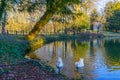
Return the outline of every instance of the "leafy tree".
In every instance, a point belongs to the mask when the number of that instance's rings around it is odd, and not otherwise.
[[[0,2],[0,6],[2,6],[2,1],[6,3],[7,5],[5,6],[10,8],[9,9],[10,11],[12,7],[16,12],[16,10],[21,11],[27,10],[29,12],[34,12],[34,10],[40,10],[40,6],[45,5],[46,5],[46,11],[42,17],[41,16],[38,22],[37,21],[34,27],[29,34],[28,36],[27,34],[27,39],[34,39],[34,38],[41,30],[49,21],[54,14],[61,12],[61,14],[62,14],[66,13],[67,7],[64,6],[67,6],[75,4],[81,4],[82,2],[86,2],[83,0],[60,0],[62,1],[56,0],[1,0]],[[67,13],[67,14],[71,14],[70,9]],[[87,1],[91,1],[92,0],[87,0]],[[4,15],[2,14],[1,14],[2,16]],[[1,9],[3,9],[2,7]],[[4,20],[3,22],[5,22]]]
[[[82,7],[84,12],[86,13],[90,13],[92,9],[94,9],[95,6],[94,5],[95,2],[100,0],[84,0],[84,3],[81,4]]]
[[[119,1],[115,1],[113,2],[109,2],[106,6],[106,11],[105,9],[106,17],[106,30],[115,31],[116,31],[116,32],[120,30],[120,22],[119,24],[120,20],[120,2]]]
[[[101,21],[100,20],[100,15],[96,9],[93,9],[90,15],[90,20],[91,30],[93,30],[94,21],[95,22]]]
[[[89,29],[90,24],[89,23],[89,16],[87,14],[83,13],[76,15],[74,15],[74,18],[71,24],[73,25],[72,28],[74,28],[76,30],[81,31],[81,29]]]
[[[48,22],[51,18],[56,12],[60,12],[64,7],[65,6],[69,4],[76,3],[81,3],[81,0],[47,0],[47,4],[46,2],[47,6],[47,9],[45,13],[41,18],[36,24],[32,30],[27,37],[27,39],[31,40],[35,38],[35,37],[41,30]]]
[[[2,23],[2,34],[5,34],[5,28],[7,20],[7,18],[8,18],[10,17],[6,15],[8,15],[7,12],[13,12],[11,11],[18,12],[18,11],[21,12],[27,10],[29,12],[34,12],[37,8],[39,10],[41,7],[41,5],[45,4],[45,1],[41,0],[0,0],[0,20]]]

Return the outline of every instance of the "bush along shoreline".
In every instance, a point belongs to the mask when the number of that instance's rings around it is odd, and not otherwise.
[[[102,38],[105,36],[103,34],[89,33],[79,33],[81,34],[73,35],[65,34],[51,35],[41,35],[44,39],[46,44],[47,43],[48,43],[56,41],[69,40],[77,39],[82,40],[94,39],[98,38]]]

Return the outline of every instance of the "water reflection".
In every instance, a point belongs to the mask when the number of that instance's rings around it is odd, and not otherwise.
[[[69,77],[72,78],[78,78],[82,76],[83,79],[84,77],[84,80],[104,80],[108,79],[108,78],[113,80],[120,79],[119,75],[120,77],[120,39],[94,39],[96,40],[82,41],[78,40],[64,41],[57,41],[46,45],[41,48],[37,49],[33,54],[37,56],[36,57],[37,59],[41,59],[48,62],[48,64],[52,66],[56,69],[56,62],[59,56],[60,58],[61,56],[64,65],[62,69],[62,73],[63,73]],[[81,59],[79,58],[83,58],[84,60],[83,67],[80,67],[77,71],[75,64],[75,62],[77,62]]]
[[[108,64],[107,64],[110,68],[111,64],[113,66],[120,66],[120,39],[117,39],[113,40],[105,40],[104,44],[106,52],[107,60]],[[112,68],[115,69],[117,68]]]

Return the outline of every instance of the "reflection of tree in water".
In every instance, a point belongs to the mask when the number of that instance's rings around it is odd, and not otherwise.
[[[73,40],[71,44],[71,46],[72,48],[76,48],[76,40]]]
[[[88,59],[90,58],[88,56],[89,54],[87,52],[89,51],[89,42],[85,41],[74,40],[71,45],[72,46],[74,52],[73,53],[74,53],[74,62],[79,61],[80,58],[83,58],[84,59],[84,64],[86,65],[79,70],[79,72],[81,75],[82,80],[88,80],[89,77],[92,77],[90,75],[93,75],[94,76],[93,74],[91,74],[91,70],[93,66],[90,66],[88,64],[90,62],[91,63]],[[94,54],[94,46],[93,46],[93,40],[91,40],[91,50],[92,51],[91,54]],[[89,66],[89,67],[88,67]]]
[[[53,42],[52,49],[53,47],[52,58],[56,57],[56,47],[57,49],[56,44],[57,43]]]
[[[100,39],[97,39],[97,44],[100,49],[102,46],[102,39],[98,38]]]
[[[118,40],[111,40],[107,41],[109,40],[105,40],[105,44],[104,44],[106,52],[107,57],[108,55],[108,60],[114,64],[118,63],[117,64],[119,63],[120,65],[119,60],[120,62],[120,40],[116,39]]]
[[[75,61],[78,61],[80,57],[81,58],[86,58],[86,53],[88,49],[88,42],[80,41],[74,40],[71,45],[74,50],[74,57]]]
[[[93,40],[90,40],[90,53],[93,57],[94,51]]]
[[[90,46],[90,55],[92,56],[96,55],[94,54],[97,49],[101,49],[102,47],[102,39],[98,38],[99,39],[90,40],[89,44]]]

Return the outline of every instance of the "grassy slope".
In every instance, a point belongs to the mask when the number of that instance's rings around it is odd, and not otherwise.
[[[0,63],[4,63],[5,64],[10,63],[14,63],[18,61],[25,60],[25,58],[23,56],[28,48],[29,48],[29,45],[27,41],[20,39],[18,38],[20,37],[16,37],[4,36],[0,36]]]
[[[27,78],[31,79],[28,74],[28,72],[24,72],[26,71],[26,68],[29,72],[32,69],[36,69],[34,68],[39,67],[35,70],[34,71],[34,72],[29,73],[32,76],[34,76],[34,79],[39,78],[37,79],[44,80],[48,79],[48,78],[43,76],[48,76],[48,74],[50,79],[51,78],[53,80],[53,79],[55,80],[56,79],[65,80],[65,76],[63,75],[56,75],[54,69],[51,67],[47,65],[40,61],[39,60],[39,64],[37,61],[31,60],[29,62],[25,62],[24,64],[24,61],[26,61],[28,60],[24,58],[25,53],[26,55],[26,50],[30,48],[29,46],[31,46],[27,43],[29,42],[25,40],[19,36],[10,37],[8,36],[2,37],[4,36],[0,36],[0,65],[4,64],[8,64],[9,66],[2,66],[0,69],[0,79],[9,79],[9,76],[7,75],[13,75],[12,79],[17,78],[15,79],[19,79],[19,76],[21,76],[21,78],[25,76],[26,80]],[[22,62],[23,60],[23,63],[13,65],[10,66],[9,64],[14,63],[12,64],[17,63]],[[23,74],[18,74],[20,73],[25,73]],[[10,72],[15,72],[15,74],[13,73]],[[28,68],[31,67],[33,68]],[[15,68],[12,68],[13,67]],[[14,70],[15,69],[17,70]],[[37,73],[38,72],[40,73]],[[16,75],[18,76],[15,76]],[[7,77],[4,77],[5,76]]]

